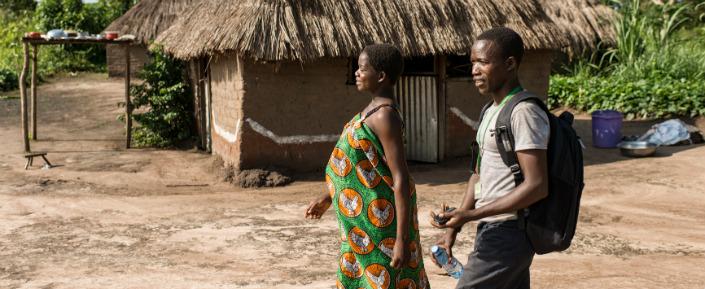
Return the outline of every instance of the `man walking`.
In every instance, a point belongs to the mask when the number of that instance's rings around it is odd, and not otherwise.
[[[530,288],[530,267],[535,253],[518,217],[518,212],[548,195],[547,146],[549,141],[550,127],[548,117],[539,105],[531,101],[519,102],[511,113],[511,130],[514,140],[514,151],[520,167],[510,169],[503,161],[495,139],[497,118],[505,103],[517,94],[530,93],[523,89],[519,81],[518,70],[524,51],[523,41],[517,33],[508,28],[494,28],[482,33],[477,39],[471,50],[472,74],[474,84],[482,95],[490,97],[493,103],[484,112],[477,134],[479,157],[473,165],[473,173],[468,182],[468,188],[459,208],[451,212],[431,213],[433,221],[437,217],[448,221],[440,223],[432,221],[434,227],[447,229],[438,245],[446,249],[450,257],[457,234],[465,223],[478,220],[475,244],[456,288],[482,288],[503,289]],[[519,168],[524,181],[517,185],[514,173]]]

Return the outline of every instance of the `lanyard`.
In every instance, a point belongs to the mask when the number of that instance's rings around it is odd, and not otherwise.
[[[519,92],[523,90],[522,86],[518,86],[510,91],[499,104],[496,110],[495,109],[489,117],[482,120],[477,132],[476,140],[479,146],[479,153],[477,163],[476,165],[478,169],[479,174],[481,161],[484,149],[485,137],[488,128],[491,121],[496,115],[503,107],[509,99],[510,99]],[[482,127],[484,123],[484,128]]]

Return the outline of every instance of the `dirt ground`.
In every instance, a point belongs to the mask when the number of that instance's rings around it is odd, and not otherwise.
[[[124,150],[122,124],[115,119],[123,111],[116,104],[123,99],[122,80],[107,80],[104,75],[81,75],[54,80],[39,87],[38,141],[32,143],[32,149],[48,151],[49,161],[60,166],[47,170],[39,168],[39,160],[31,170],[24,170],[18,99],[0,99],[0,279],[1,288],[333,288],[339,242],[334,216],[329,212],[320,221],[304,220],[303,212],[307,202],[324,189],[319,175],[301,176],[290,186],[264,189],[240,189],[223,182],[215,175],[213,156],[196,151],[137,149]],[[705,145],[660,148],[657,157],[630,159],[620,156],[617,150],[588,148],[586,152],[586,182],[577,234],[572,247],[566,252],[537,256],[532,267],[533,288],[705,288],[705,189]],[[427,251],[440,233],[429,225],[428,211],[443,202],[458,203],[465,188],[467,159],[456,159],[437,165],[413,165],[412,173],[418,184],[422,245]],[[424,255],[432,288],[453,288],[455,280],[442,274]],[[473,243],[474,223],[465,227],[455,250],[463,263]],[[637,134],[645,131],[654,121],[632,122],[624,124],[625,134]],[[576,124],[588,145],[590,141],[589,118],[582,116]]]

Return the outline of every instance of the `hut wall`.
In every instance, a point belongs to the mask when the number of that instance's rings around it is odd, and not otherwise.
[[[446,84],[447,98],[447,106],[445,154],[446,157],[468,156],[470,151],[470,143],[475,139],[476,131],[465,122],[457,114],[453,112],[454,108],[461,111],[463,115],[468,117],[473,121],[478,121],[480,112],[485,103],[489,101],[488,97],[481,96],[472,82],[472,77],[465,78],[449,78]],[[546,50],[534,50],[526,52],[519,70],[520,80],[523,86],[528,90],[537,94],[545,99],[548,93],[549,77],[553,52]]]
[[[542,97],[545,100],[548,94],[549,82],[550,74],[552,66],[552,62],[556,55],[556,51],[544,50],[533,50],[531,51],[527,51],[520,67],[520,80],[522,84],[526,89],[535,93]]]
[[[123,77],[125,72],[125,59],[124,48],[120,45],[108,45],[106,46],[108,77]],[[149,57],[147,47],[143,45],[134,45],[130,47],[131,76],[137,76],[138,71],[149,61]]]
[[[322,59],[311,63],[303,64],[297,62],[265,63],[246,62],[243,75],[245,88],[245,97],[243,110],[245,117],[242,128],[241,159],[241,168],[283,168],[295,171],[313,171],[323,169],[345,123],[367,104],[369,97],[357,91],[354,85],[345,85],[348,72],[348,59]]]
[[[234,56],[214,58],[211,62],[211,128],[213,153],[220,155],[226,163],[238,169],[269,168],[282,168],[299,172],[313,171],[323,169],[344,124],[367,104],[370,97],[357,91],[354,85],[346,85],[348,65],[347,59],[324,59],[304,64],[296,62],[266,63],[238,59]],[[469,156],[469,146],[476,132],[452,111],[454,107],[473,120],[477,120],[481,108],[488,99],[479,95],[470,78],[450,78],[446,84],[448,112],[446,130],[445,157]],[[547,94],[552,52],[544,51],[528,51],[520,68],[520,79],[526,88],[542,96]]]
[[[212,150],[214,154],[220,155],[223,159],[226,165],[231,165],[236,169],[240,168],[241,160],[241,148],[242,138],[241,131],[243,111],[243,102],[245,91],[245,87],[242,75],[243,68],[242,63],[235,55],[214,57],[211,61],[210,66],[211,79],[210,83],[211,87],[211,124]]]

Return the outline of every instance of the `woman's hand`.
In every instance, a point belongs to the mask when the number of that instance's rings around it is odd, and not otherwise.
[[[327,193],[325,193],[316,199],[311,202],[306,210],[305,214],[305,218],[312,219],[320,219],[321,217],[326,211],[330,206],[332,202],[330,195]]]
[[[397,238],[394,245],[393,252],[390,264],[390,266],[396,269],[400,269],[407,266],[409,259],[409,255],[410,255],[408,243],[401,238]]]

